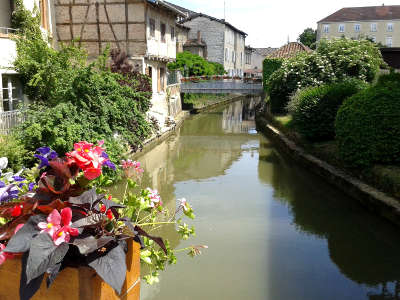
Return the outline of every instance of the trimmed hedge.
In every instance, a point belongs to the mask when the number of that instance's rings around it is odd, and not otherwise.
[[[343,160],[351,166],[358,167],[367,167],[375,163],[387,164],[400,163],[400,81],[392,81],[385,77],[391,75],[387,75],[380,79],[381,83],[371,87],[357,94],[346,100],[338,112],[336,120],[336,133],[340,154]]]
[[[263,62],[263,84],[264,90],[267,90],[267,84],[271,75],[281,67],[283,62],[283,59],[275,58],[266,58]]]
[[[348,79],[342,82],[314,87],[306,88],[297,92],[288,105],[288,111],[293,115],[293,124],[297,131],[310,141],[322,141],[335,139],[335,121],[338,109],[342,104],[345,99],[368,87],[368,84],[360,80],[354,79]]]

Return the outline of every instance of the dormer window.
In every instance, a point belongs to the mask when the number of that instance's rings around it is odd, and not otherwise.
[[[328,24],[324,24],[323,27],[323,32],[325,33],[329,33],[329,25]]]
[[[389,32],[393,32],[393,23],[387,23],[387,31]]]
[[[339,24],[338,28],[338,32],[343,33],[345,32],[345,25],[343,24]]]
[[[377,30],[377,24],[375,23],[371,23],[371,32],[376,32]]]
[[[361,28],[361,25],[359,24],[355,24],[354,27],[354,31],[356,32],[360,32]]]

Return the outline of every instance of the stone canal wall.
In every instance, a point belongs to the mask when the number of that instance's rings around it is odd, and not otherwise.
[[[258,130],[273,140],[281,150],[288,154],[297,162],[306,168],[320,176],[350,196],[357,200],[373,212],[384,217],[394,223],[400,226],[400,202],[393,197],[391,197],[371,186],[351,176],[345,172],[306,152],[303,148],[299,146],[278,129],[270,124],[263,116],[257,116],[256,122]]]

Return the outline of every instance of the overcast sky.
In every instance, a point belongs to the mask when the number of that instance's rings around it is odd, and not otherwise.
[[[308,27],[316,28],[318,21],[344,7],[371,6],[384,5],[394,5],[399,4],[399,0],[390,0],[390,2],[371,0],[261,0],[225,0],[226,4],[226,20],[234,26],[247,33],[246,44],[255,47],[279,47],[286,43],[289,35],[290,41],[295,41],[301,32]],[[210,15],[217,18],[224,18],[224,0],[168,0],[168,1],[192,10]]]

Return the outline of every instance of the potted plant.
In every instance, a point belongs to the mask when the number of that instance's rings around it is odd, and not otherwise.
[[[153,272],[143,277],[149,283],[157,282],[158,270],[163,269],[166,263],[176,263],[176,256],[166,240],[148,234],[149,229],[166,224],[177,224],[177,230],[185,240],[194,233],[194,229],[183,223],[178,215],[182,213],[190,218],[194,218],[193,210],[185,199],[179,200],[179,206],[175,213],[169,214],[164,208],[160,197],[156,191],[149,188],[138,190],[137,181],[143,171],[138,162],[122,161],[119,168],[126,179],[125,191],[121,200],[113,198],[105,188],[113,183],[112,177],[103,173],[103,166],[114,170],[118,169],[110,160],[101,142],[96,145],[84,142],[74,144],[74,150],[60,158],[57,153],[46,147],[38,148],[36,156],[42,163],[31,170],[24,170],[17,173],[1,173],[7,166],[7,158],[0,159],[0,217],[3,224],[0,228],[0,266],[0,278],[5,279],[11,276],[20,276],[19,299],[57,299],[67,292],[70,299],[119,299],[118,295],[125,296],[133,291],[135,295],[130,294],[130,299],[138,299],[139,291],[139,259],[152,266]],[[15,299],[16,281],[2,280],[9,283],[0,285],[0,299]],[[189,254],[196,255],[204,246],[194,246],[187,248]],[[59,286],[46,291],[44,285],[44,278],[48,287]]]

